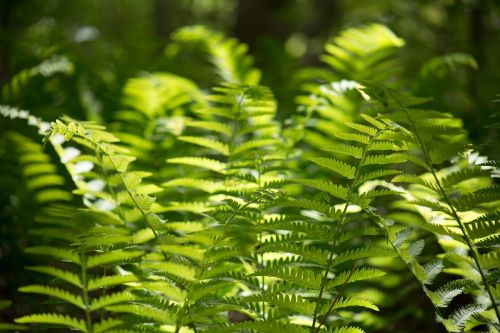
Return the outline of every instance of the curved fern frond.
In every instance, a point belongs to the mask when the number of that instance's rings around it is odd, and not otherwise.
[[[71,328],[87,333],[88,330],[83,320],[80,320],[76,318],[65,315],[58,314],[52,313],[47,313],[43,314],[35,314],[24,316],[15,320],[17,323],[26,324],[52,324],[65,326]]]

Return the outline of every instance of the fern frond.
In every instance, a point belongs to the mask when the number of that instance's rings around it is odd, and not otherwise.
[[[327,283],[326,288],[329,289],[339,286],[341,286],[348,282],[351,283],[357,281],[375,278],[383,276],[386,274],[384,271],[378,269],[372,268],[357,268],[353,271],[344,271],[340,273],[332,280]]]
[[[458,198],[452,200],[452,204],[457,207],[458,210],[463,211],[471,210],[478,205],[492,202],[500,200],[500,186],[493,186],[478,190],[472,193],[463,195]]]
[[[304,288],[309,288],[314,289],[319,287],[321,282],[321,276],[306,268],[302,267],[272,267],[261,269],[250,275],[253,276],[270,276],[275,277],[292,284]]]
[[[467,322],[471,317],[475,315],[480,314],[485,310],[486,306],[481,304],[469,304],[471,305],[463,306],[456,310],[451,314],[449,319],[444,319],[443,323],[447,329],[451,332],[462,332]]]
[[[227,164],[217,160],[201,157],[179,157],[167,159],[167,163],[179,164],[190,165],[210,170],[220,173],[224,173],[227,168]]]
[[[486,269],[493,269],[500,268],[500,250],[496,249],[481,255],[479,255],[479,262],[482,267]]]
[[[304,185],[312,187],[328,193],[335,197],[340,199],[347,200],[348,196],[348,192],[346,188],[341,185],[338,185],[326,180],[310,179],[297,179],[295,181]]]
[[[99,277],[93,278],[88,281],[87,290],[91,291],[96,290],[101,288],[105,288],[122,284],[139,281],[135,275],[131,274],[126,274],[124,275],[110,275]]]
[[[67,282],[77,287],[81,288],[82,284],[79,276],[69,271],[60,269],[50,266],[30,266],[25,268],[26,269],[46,274],[62,280]]]
[[[24,249],[26,253],[40,255],[48,256],[52,257],[66,261],[72,262],[76,264],[81,264],[80,259],[77,253],[73,251],[67,249],[50,246],[35,246]]]
[[[314,158],[309,158],[309,160],[320,166],[324,167],[333,171],[348,179],[353,179],[355,175],[356,169],[355,167],[345,162],[340,161],[336,159],[331,158],[319,157],[312,157]]]
[[[105,307],[119,303],[129,302],[134,300],[136,298],[134,295],[127,291],[122,291],[124,292],[118,292],[102,296],[96,299],[92,300],[91,305],[91,307],[94,311]]]
[[[357,180],[353,185],[355,186],[360,185],[370,180],[377,179],[385,176],[396,175],[401,173],[402,172],[398,170],[386,169],[379,169],[381,170],[377,170],[371,171],[367,173],[363,173],[359,176]]]
[[[474,239],[485,237],[500,231],[500,212],[493,212],[491,213],[485,214],[478,217],[472,221],[464,224],[464,226],[468,236]]]
[[[93,267],[115,263],[120,263],[129,262],[138,258],[142,256],[145,252],[138,250],[129,251],[119,250],[115,250],[88,257],[87,262],[87,267],[91,268]]]
[[[338,265],[345,262],[364,258],[377,257],[392,257],[397,255],[392,248],[378,247],[360,247],[358,248],[354,248],[341,253],[336,256],[333,261],[333,265]]]
[[[458,171],[453,172],[447,175],[441,180],[442,184],[446,187],[450,187],[456,185],[461,182],[464,181],[475,178],[486,177],[490,177],[490,171],[485,169],[478,166],[468,166],[470,167],[463,168]]]
[[[340,326],[342,327],[337,327],[327,333],[365,333],[365,331],[359,328],[350,326]]]
[[[337,132],[333,134],[338,138],[343,140],[352,141],[367,145],[370,141],[370,136],[365,135],[356,133],[342,132]]]
[[[346,122],[345,125],[361,133],[366,134],[372,137],[378,132],[377,128],[374,128],[370,126],[358,123],[348,122]]]
[[[257,140],[253,140],[247,141],[236,146],[232,151],[233,154],[240,154],[249,150],[259,148],[265,147],[266,146],[275,145],[280,142],[279,141],[274,139],[255,139]]]
[[[40,285],[30,285],[19,288],[19,291],[27,293],[33,293],[46,295],[66,301],[82,309],[85,309],[85,306],[83,300],[80,296],[61,289]]]
[[[176,320],[176,316],[175,311],[172,311],[172,309],[164,310],[161,308],[146,304],[135,303],[131,304],[110,305],[105,309],[112,312],[123,313],[127,313],[139,317],[145,318],[160,323],[170,325],[175,325]]]
[[[96,323],[92,326],[93,330],[94,333],[103,333],[108,331],[111,329],[115,328],[124,324],[125,323],[121,320],[112,318],[107,318],[109,319],[105,319],[100,322]]]
[[[289,295],[287,294],[263,293],[265,294],[258,294],[252,295],[247,297],[246,300],[252,302],[267,302],[273,304],[282,308],[291,310],[292,312],[309,315],[313,313],[314,309],[314,304],[310,302],[304,298],[298,295],[294,294]]]
[[[84,321],[70,316],[52,313],[46,313],[42,314],[33,314],[21,317],[14,320],[18,323],[23,324],[46,324],[59,325],[72,328],[86,333],[88,332]]]
[[[209,139],[204,137],[184,136],[180,136],[178,140],[190,143],[211,149],[225,156],[229,155],[229,146],[226,144],[222,142],[213,139]]]
[[[362,307],[373,310],[378,311],[379,311],[379,308],[370,301],[366,299],[355,297],[342,297],[333,305],[332,309],[336,309],[349,307],[356,306]]]
[[[363,152],[362,148],[356,146],[345,144],[335,144],[322,148],[322,150],[352,156],[356,158],[361,158]]]
[[[404,154],[392,153],[394,154],[389,154],[369,155],[365,158],[361,164],[361,166],[370,165],[392,164],[395,164],[404,163],[408,160]]]

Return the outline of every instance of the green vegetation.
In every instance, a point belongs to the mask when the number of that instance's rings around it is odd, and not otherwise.
[[[301,65],[299,58],[310,56],[305,35],[294,34],[258,68],[265,58],[252,56],[247,45],[203,24],[177,28],[151,71],[138,73],[136,67],[159,47],[138,20],[132,20],[143,53],[134,57],[116,35],[114,47],[98,40],[99,29],[81,26],[72,37],[57,35],[48,17],[23,31],[39,61],[33,66],[25,66],[2,84],[0,101],[2,210],[1,224],[0,331],[115,333],[136,332],[253,332],[276,333],[446,332],[500,332],[500,197],[498,147],[498,112],[485,117],[497,105],[482,107],[485,96],[494,101],[494,74],[480,70],[484,60],[461,51],[431,56],[415,70],[418,36],[405,40],[396,32],[400,24],[369,23],[349,25],[327,40],[311,66]],[[194,1],[196,5],[171,5],[180,13],[199,4],[198,16],[218,10],[224,24],[236,3]],[[136,3],[123,1],[124,13],[132,16],[153,3],[161,8],[163,1]],[[435,19],[443,4],[416,6]],[[343,4],[344,13],[357,24],[358,9]],[[23,43],[11,41],[23,65]],[[473,122],[468,111],[476,103],[479,110]],[[107,6],[88,3],[88,13]],[[283,63],[272,67],[279,54],[283,51]],[[371,11],[384,13],[384,1]],[[34,0],[31,8],[50,8]],[[94,50],[79,47],[88,42]]]

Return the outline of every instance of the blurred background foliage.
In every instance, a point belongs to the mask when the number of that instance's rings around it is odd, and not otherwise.
[[[124,104],[134,108],[122,98],[129,78],[160,71],[172,73],[191,79],[206,90],[222,81],[209,69],[202,32],[197,43],[187,42],[177,30],[185,26],[202,25],[236,39],[246,44],[257,68],[261,70],[261,84],[269,86],[278,100],[278,119],[288,119],[296,112],[295,98],[303,88],[303,77],[317,72],[303,70],[310,67],[328,67],[320,61],[325,43],[345,29],[375,22],[386,25],[405,41],[405,47],[397,49],[396,56],[399,66],[398,85],[406,88],[419,96],[433,98],[428,107],[452,113],[462,119],[472,142],[483,143],[498,140],[498,131],[483,129],[500,106],[493,102],[500,89],[500,2],[492,0],[360,0],[356,1],[338,0],[64,0],[0,0],[0,76],[1,104],[13,104],[47,120],[53,120],[63,114],[79,119],[98,120],[112,126]],[[386,288],[395,294],[394,300],[386,300],[382,315],[392,321],[399,332],[410,332],[409,326],[416,332],[440,332],[440,326],[431,321],[420,320],[434,316],[416,283],[408,276],[399,276],[409,282],[405,288],[393,288],[399,284],[389,279],[385,280]],[[0,298],[13,298],[12,292],[31,278],[25,274],[15,274],[23,270],[19,262],[29,265],[29,258],[19,257],[14,262],[12,253],[21,253],[30,236],[24,234],[24,225],[0,231],[0,235],[17,241],[7,242],[0,255],[0,270],[21,278],[0,278]],[[33,207],[23,206],[19,212],[8,211],[15,208],[8,183],[3,183],[0,198],[2,203],[10,202],[0,214],[2,220],[17,216],[29,220]],[[0,118],[0,131],[14,130],[35,138],[22,122],[18,125]],[[11,163],[2,163],[2,174],[11,174],[13,179],[22,177],[13,156]],[[5,152],[17,144],[15,139],[1,136],[0,156],[11,156]],[[401,300],[413,300],[413,306],[401,311]],[[498,158],[499,151],[489,150],[489,156]],[[393,264],[387,264],[397,273],[403,269]],[[14,280],[17,286],[6,285]],[[457,62],[467,65],[454,67]],[[462,54],[470,54],[474,60]]]
[[[231,36],[247,44],[258,68],[262,70],[262,84],[270,86],[279,100],[279,112],[284,118],[294,110],[293,98],[297,85],[293,74],[299,68],[310,65],[319,65],[319,56],[326,41],[343,29],[377,21],[387,25],[407,43],[398,55],[409,88],[421,95],[434,98],[434,107],[443,110],[451,110],[464,119],[474,141],[481,141],[493,133],[481,130],[497,106],[491,102],[498,91],[500,56],[500,2],[489,0],[414,0],[408,1],[386,0],[381,1],[285,0],[145,0],[141,1],[127,0],[2,0],[0,10],[0,84],[9,81],[13,75],[26,68],[30,68],[55,55],[66,55],[75,65],[75,73],[70,77],[61,77],[41,87],[46,96],[51,95],[51,104],[40,110],[42,94],[33,91],[31,98],[24,98],[22,107],[31,108],[36,105],[39,115],[51,118],[63,113],[80,118],[111,120],[113,111],[119,109],[121,90],[126,79],[144,72],[165,71],[195,79],[203,88],[213,86],[218,80],[206,74],[206,66],[201,66],[195,49],[178,53],[174,47],[165,48],[175,30],[186,25],[203,25]],[[454,52],[466,52],[474,57],[478,65],[477,71],[461,69],[435,75],[435,71],[421,71],[422,65],[434,57]],[[421,80],[414,80],[420,71]]]

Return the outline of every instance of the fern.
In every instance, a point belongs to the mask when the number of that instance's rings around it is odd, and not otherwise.
[[[438,234],[453,238],[468,250],[468,255],[463,257],[448,255],[449,260],[460,268],[451,268],[447,270],[471,279],[483,287],[470,292],[474,294],[485,293],[499,321],[500,316],[491,284],[487,279],[488,271],[496,267],[496,251],[495,246],[482,248],[480,253],[473,240],[477,236],[486,236],[496,232],[495,228],[488,230],[488,216],[495,216],[496,205],[490,204],[498,200],[498,189],[494,186],[474,185],[472,192],[464,183],[470,183],[479,178],[488,177],[488,171],[466,163],[464,167],[458,170],[438,170],[436,167],[462,151],[457,148],[464,147],[462,131],[457,122],[451,118],[439,114],[433,111],[427,112],[420,110],[416,112],[428,115],[424,118],[416,119],[411,110],[397,97],[391,94],[400,109],[391,117],[396,121],[405,126],[412,135],[407,137],[407,145],[418,148],[423,158],[423,163],[418,163],[429,172],[428,180],[424,180],[420,177],[408,177],[400,178],[396,177],[396,181],[408,182],[414,186],[424,186],[427,199],[422,199],[416,187],[410,190],[406,197],[411,198],[408,202],[419,207],[427,207],[431,212],[422,212],[426,219],[438,218],[447,223],[444,228],[435,229]],[[463,328],[469,316],[464,315],[461,319],[453,318],[444,322],[447,329],[451,331],[459,330]],[[414,269],[418,279],[428,284],[435,275],[435,271],[429,278],[429,272],[422,274],[418,272],[423,269],[416,263]],[[487,212],[492,209],[491,215],[486,215],[468,226],[467,216],[477,216],[478,212]],[[449,303],[448,296],[441,296],[436,299],[434,293],[431,299],[439,307],[445,306]],[[459,293],[457,288],[444,295],[455,295]],[[475,310],[469,314],[487,310],[472,306]],[[441,244],[447,244],[444,239]],[[479,276],[479,280],[473,276]]]

